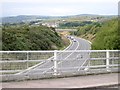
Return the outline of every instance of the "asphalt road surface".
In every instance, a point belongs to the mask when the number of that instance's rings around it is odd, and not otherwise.
[[[60,52],[62,53],[58,53],[57,56],[57,65],[58,69],[57,72],[60,73],[66,72],[77,71],[81,70],[81,66],[83,66],[84,64],[84,66],[88,64],[87,60],[89,57],[89,53],[85,53],[81,52],[82,53],[74,52]],[[52,60],[54,58],[51,58],[51,60],[45,62],[44,62],[41,64],[35,67],[36,68],[29,69],[19,73],[17,74],[21,74],[23,73],[29,75],[29,74],[33,74],[37,73],[37,74],[41,73],[39,74],[53,73],[54,66],[54,62]],[[71,40],[71,44],[70,45],[66,50],[90,50],[91,46],[89,42],[88,41],[77,37],[71,36],[67,37]],[[77,68],[72,68],[74,67],[79,67]]]

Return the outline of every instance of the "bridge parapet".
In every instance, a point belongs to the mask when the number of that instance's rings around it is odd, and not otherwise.
[[[0,78],[1,76],[3,81],[4,81],[28,79],[37,79],[41,78],[58,77],[68,76],[77,75],[87,74],[98,73],[119,72],[120,62],[120,50],[66,50],[60,51],[57,50],[53,51],[0,51],[0,55],[1,61],[0,60],[1,67],[0,71],[1,73]]]

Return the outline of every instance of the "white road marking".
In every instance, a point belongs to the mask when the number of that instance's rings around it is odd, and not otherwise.
[[[43,72],[43,74],[47,72],[49,70],[55,67],[53,66],[51,67],[47,70]],[[64,60],[65,60],[73,54],[75,52],[73,52],[67,56]],[[78,44],[78,46],[74,49],[77,50],[79,46],[79,42],[76,40]],[[58,65],[63,62],[64,61],[62,61],[58,63]]]
[[[42,62],[37,64],[33,66],[28,68],[28,69],[25,70],[15,74],[16,75],[22,74],[23,73],[27,71],[31,71],[30,70],[35,68],[44,63],[45,61]],[[70,42],[70,45],[65,49],[63,50],[67,50],[70,46],[71,47],[72,44],[73,46],[72,42],[73,43],[69,38]],[[47,60],[49,60],[55,57],[53,55],[52,57]],[[46,62],[49,63],[51,61]]]

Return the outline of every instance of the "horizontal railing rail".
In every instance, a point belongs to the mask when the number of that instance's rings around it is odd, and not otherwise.
[[[119,72],[120,62],[120,50],[62,50],[53,50],[55,51],[49,50],[51,51],[0,51],[0,65],[1,65],[0,69],[0,73],[1,73],[0,77],[3,77],[2,81],[6,81],[15,80],[17,79],[13,77],[17,75],[25,75],[25,79],[27,74],[27,76],[36,75],[44,75],[38,78],[50,77],[48,76],[50,76],[54,77],[62,75],[61,76],[67,75],[65,73],[69,72],[69,75],[73,75],[76,73],[82,73],[83,71],[87,73],[89,72],[90,73],[97,71],[97,70],[102,70],[108,72]],[[33,76],[32,78],[37,78]],[[99,71],[98,72],[95,73],[99,73]],[[30,76],[29,80],[31,78]],[[6,77],[7,79],[4,78]],[[12,78],[11,76],[12,74]]]

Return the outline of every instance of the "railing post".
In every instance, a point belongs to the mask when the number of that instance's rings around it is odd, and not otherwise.
[[[107,49],[106,54],[106,68],[108,72],[109,70],[109,59],[110,55],[109,57],[109,51]]]
[[[57,62],[57,50],[55,50],[54,53],[54,61],[53,59],[54,63],[54,75],[57,75],[57,65],[58,67]]]
[[[29,68],[28,59],[29,61],[29,52],[27,52],[27,68]]]
[[[84,70],[88,71],[90,68],[90,52],[87,54],[89,55],[88,58],[88,63],[85,69]]]

